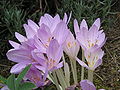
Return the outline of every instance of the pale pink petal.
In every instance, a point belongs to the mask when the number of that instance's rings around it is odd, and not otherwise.
[[[50,30],[45,24],[42,24],[39,30],[38,31],[38,36],[41,41],[44,45],[48,45],[47,44],[49,45],[49,43],[52,37]]]
[[[76,35],[79,31],[80,32],[78,24],[78,22],[75,18],[74,23],[74,29]]]
[[[100,18],[97,18],[93,24],[94,25],[98,26],[97,27],[97,29],[100,29]]]
[[[18,49],[19,50],[12,49],[8,51],[7,54],[6,54],[8,59],[15,62],[26,62],[30,63],[31,61],[30,52],[26,50],[22,50]]]
[[[34,38],[35,42],[34,44],[35,46],[39,51],[40,52],[46,53],[46,49],[44,45],[43,46],[43,42],[42,44],[39,39],[37,39],[39,38],[35,36]]]
[[[57,14],[53,19],[52,26],[50,28],[51,33],[53,33],[58,23],[60,23],[61,19],[60,21],[60,16]]]
[[[32,31],[33,29],[36,33],[37,31],[39,28],[39,27],[36,23],[29,19],[28,21],[28,25],[32,28]]]
[[[98,67],[98,66],[102,64],[102,59],[101,59],[97,60],[97,61],[94,66],[94,69]]]
[[[18,74],[28,65],[24,63],[19,63],[17,64],[16,64],[11,68],[10,73]]]
[[[88,64],[86,64],[82,61],[80,60],[76,57],[77,62],[82,66],[87,68],[88,69],[90,68],[86,65]]]
[[[88,31],[88,26],[85,20],[86,19],[83,19],[80,25],[80,29],[81,31],[83,27],[87,29]]]
[[[63,67],[63,61],[61,62],[56,66],[57,68],[58,69],[62,67]]]
[[[65,41],[69,32],[66,24],[64,23],[66,22],[61,21],[56,27],[54,33],[53,31],[53,35],[55,38],[59,43],[59,44],[63,44]]]
[[[16,49],[18,49],[20,45],[20,44],[13,41],[9,40],[9,43]]]
[[[65,12],[64,15],[63,21],[66,23],[67,23],[67,18],[68,20],[67,15]]]
[[[27,38],[20,34],[16,32],[15,33],[15,37],[19,40],[17,41],[23,42],[27,41]]]
[[[33,38],[36,33],[35,30],[34,30],[29,26],[26,24],[23,25],[23,26],[25,30],[27,38],[30,39],[28,38]]]
[[[93,83],[88,80],[82,80],[80,83],[80,85],[82,89],[83,90],[96,90],[96,88]]]
[[[52,39],[47,50],[47,55],[50,59],[52,59],[50,58],[55,59],[56,55],[57,52],[59,48],[59,44],[58,44],[57,40],[53,39],[53,41]]]

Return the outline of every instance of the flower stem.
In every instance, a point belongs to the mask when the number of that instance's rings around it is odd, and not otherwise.
[[[84,78],[84,67],[82,67],[81,74],[81,80],[85,79]],[[84,51],[82,49],[82,59],[83,63],[85,60],[84,55]]]
[[[93,71],[92,70],[88,70],[88,80],[92,82],[93,82]]]
[[[70,58],[71,66],[73,76],[74,82],[74,84],[77,84],[77,75],[76,64],[76,60]]]

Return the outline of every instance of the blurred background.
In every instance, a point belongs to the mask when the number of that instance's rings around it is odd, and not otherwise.
[[[96,69],[95,74],[94,82],[98,89],[103,88],[107,90],[120,90],[120,0],[0,0],[0,75],[7,77],[10,75],[9,71],[11,67],[15,64],[7,59],[6,54],[7,51],[12,48],[8,42],[8,40],[12,40],[18,42],[13,33],[18,32],[24,35],[25,35],[24,29],[23,28],[23,24],[27,23],[27,19],[31,19],[37,23],[39,22],[40,17],[46,13],[48,13],[53,16],[57,14],[57,13],[60,14],[61,18],[63,17],[64,13],[66,13],[69,15],[72,10],[72,15],[71,20],[69,24],[69,27],[74,34],[73,27],[73,20],[76,18],[80,24],[82,19],[86,19],[89,25],[90,26],[96,18],[100,18],[101,20],[101,29],[104,29],[105,34],[106,32],[107,41],[104,47],[102,48],[105,50],[105,54],[103,59],[103,63],[100,67]],[[54,85],[50,85],[49,87],[46,87],[50,90],[55,90]],[[78,72],[80,72],[80,67],[78,64]],[[80,79],[80,73],[79,74],[78,73]]]

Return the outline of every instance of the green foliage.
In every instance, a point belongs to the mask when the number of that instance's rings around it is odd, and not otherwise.
[[[25,67],[25,69],[19,74],[17,78],[15,78],[15,74],[11,74],[6,80],[4,77],[0,76],[0,81],[4,82],[2,83],[5,84],[6,84],[10,90],[31,90],[36,87],[33,83],[29,82],[27,82],[21,83],[22,80],[26,74],[29,69],[30,69],[31,65],[27,65],[29,66]]]
[[[63,12],[68,12],[72,11],[72,17],[78,19],[76,20],[81,21],[82,19],[86,19],[88,22],[90,26],[96,18],[100,18],[102,19],[102,23],[105,23],[109,21],[108,19],[108,15],[109,15],[111,14],[112,0],[62,0],[62,4],[61,5],[59,10],[58,8],[58,12],[61,14],[63,14]]]
[[[16,75],[12,74],[7,78],[6,84],[10,90],[15,90],[15,76]]]
[[[30,90],[36,87],[35,86],[33,83],[29,82],[26,82],[21,84],[20,85],[18,89],[19,90]]]

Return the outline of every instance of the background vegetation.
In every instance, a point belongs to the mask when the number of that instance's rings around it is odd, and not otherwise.
[[[69,26],[73,32],[72,24],[73,26],[73,19],[76,18],[79,22],[80,23],[83,18],[87,20],[90,26],[97,17],[101,18],[102,23],[102,27],[106,33],[108,39],[106,44],[104,48],[103,48],[106,52],[106,53],[103,59],[103,64],[97,69],[96,69],[94,81],[97,88],[104,88],[108,90],[119,90],[120,88],[120,72],[117,71],[120,70],[120,0],[1,0],[0,3],[0,52],[0,74],[3,76],[8,77],[10,68],[14,65],[14,63],[9,61],[6,56],[6,52],[12,47],[9,45],[8,40],[12,40],[16,41],[14,33],[17,32],[22,33],[20,34],[25,34],[24,30],[22,25],[27,22],[27,19],[31,19],[37,23],[38,21],[39,23],[40,16],[44,14],[44,13],[48,13],[52,15],[53,16],[57,13],[58,13],[62,16],[63,16],[65,12],[69,15],[69,14],[72,10],[72,17]],[[52,90],[53,85],[50,85],[51,89]],[[79,68],[78,71],[80,71]]]

